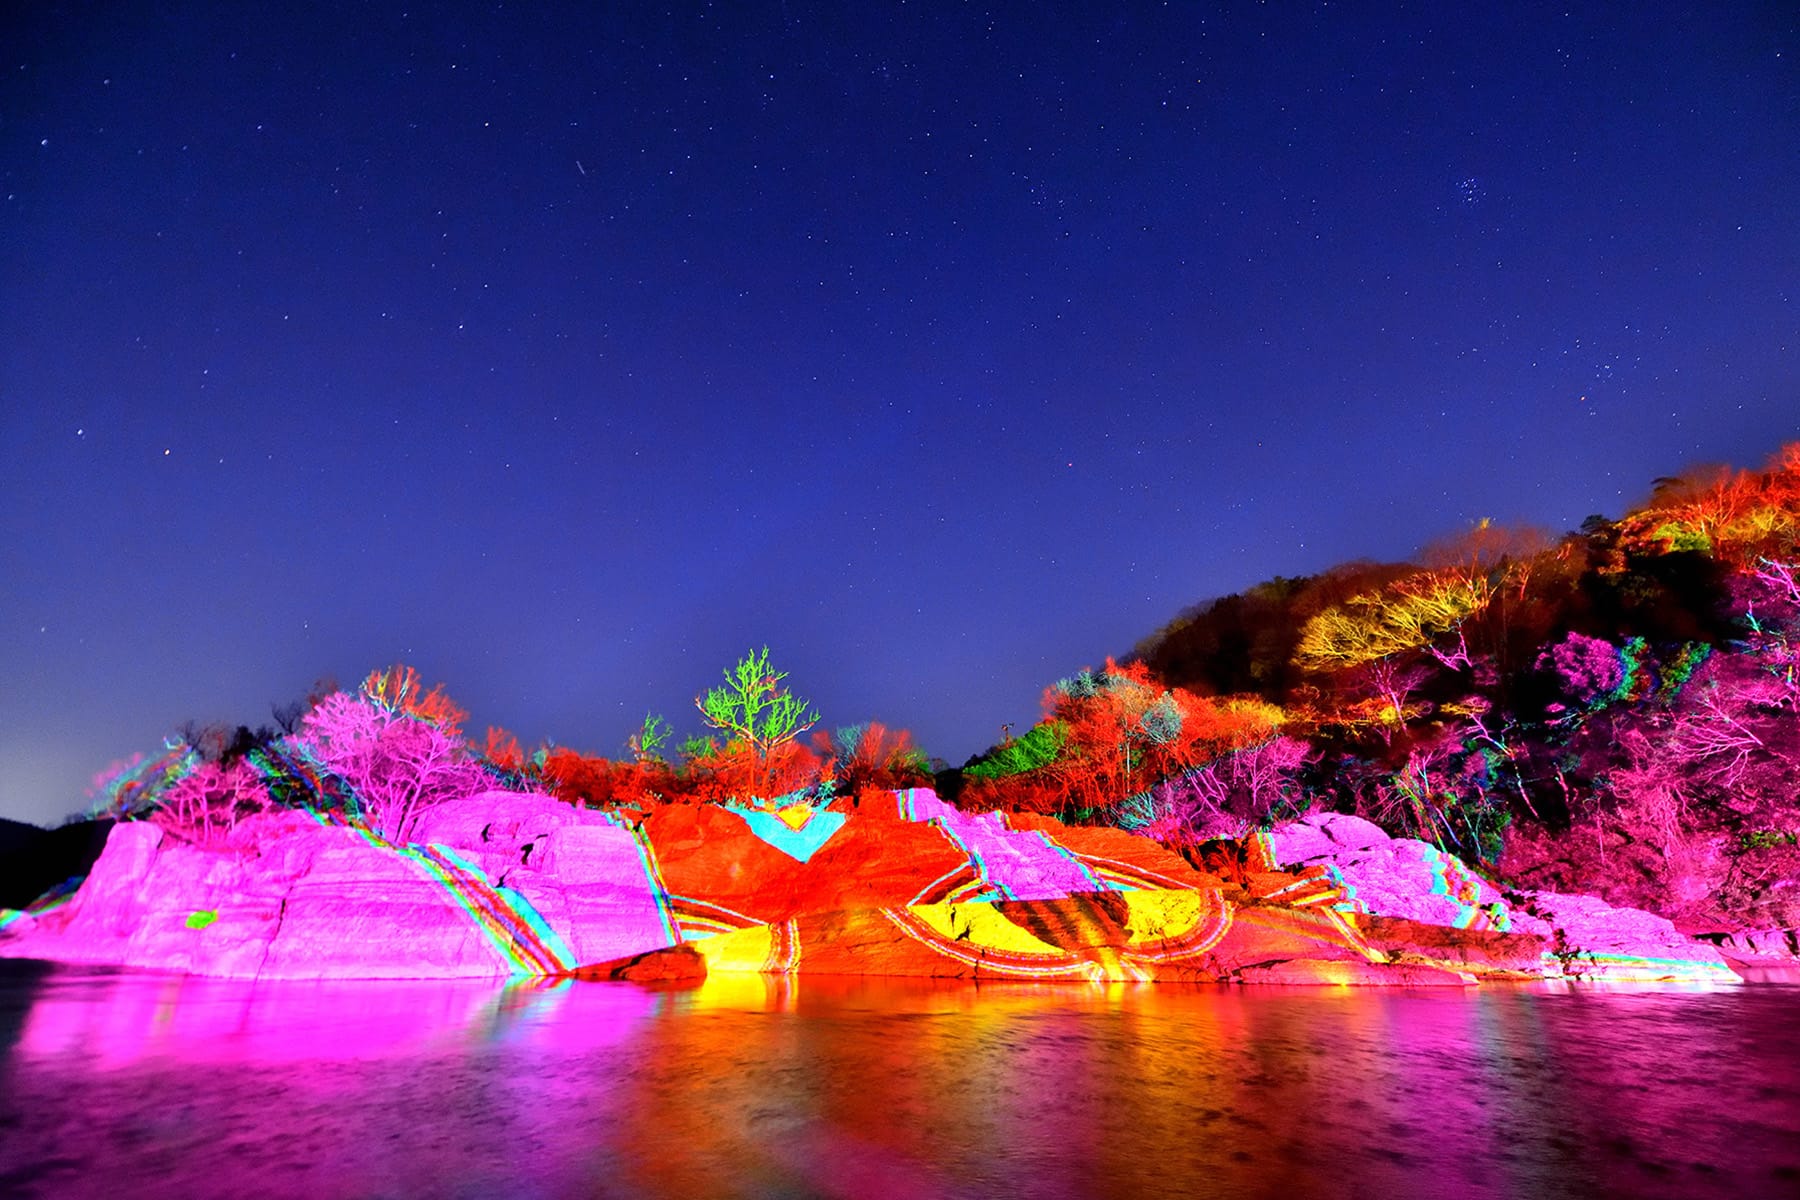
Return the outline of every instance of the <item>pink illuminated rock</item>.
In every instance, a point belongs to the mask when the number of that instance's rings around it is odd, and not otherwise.
[[[1718,947],[1727,960],[1748,967],[1792,968],[1800,964],[1800,930],[1775,928],[1700,935],[1700,939]]]
[[[1269,835],[1282,861],[1298,864],[1327,860],[1349,853],[1384,846],[1392,840],[1380,827],[1365,819],[1350,814],[1316,813],[1291,823],[1277,826]]]
[[[273,978],[337,978],[476,977],[508,974],[507,958],[448,890],[416,861],[368,843],[344,828],[320,828],[312,868],[289,886],[282,901],[281,919],[258,975]]]
[[[485,821],[478,805],[439,815],[435,835],[476,846],[393,847],[351,829],[306,819],[269,819],[237,849],[221,853],[173,843],[152,823],[119,824],[86,883],[66,907],[7,933],[0,954],[167,969],[207,975],[277,978],[457,978],[560,973],[589,960],[645,952],[676,940],[661,894],[632,833],[601,813],[583,813],[535,796],[510,813],[511,793],[490,793]],[[529,868],[526,848],[560,841],[569,878]]]
[[[1134,887],[1218,887],[1223,880],[1193,867],[1188,861],[1152,839],[1111,827],[1066,825],[1053,817],[1034,814],[1008,814],[1008,825],[1017,831],[1042,833],[1060,847],[1078,856],[1089,871],[1102,879],[1117,884]]]
[[[637,954],[674,944],[679,939],[662,882],[655,877],[647,846],[631,828],[599,813],[588,813],[583,822],[550,830],[530,857],[530,866],[508,872],[505,884],[525,900],[564,941],[570,967]]]
[[[1595,897],[1538,892],[1526,895],[1523,906],[1555,927],[1556,954],[1567,977],[1603,981],[1663,981],[1732,982],[1738,978],[1717,948],[1681,934],[1670,920],[1640,910],[1614,907]]]
[[[412,840],[415,844],[440,844],[476,851],[489,847],[516,852],[554,830],[590,823],[605,823],[604,814],[580,809],[548,795],[491,790],[429,808],[419,819]]]
[[[1392,839],[1369,821],[1343,814],[1315,814],[1271,831],[1267,836],[1276,859],[1285,867],[1326,864],[1342,878],[1357,911],[1451,929],[1536,935],[1544,940],[1543,976],[1589,979],[1733,981],[1737,978],[1716,948],[1680,934],[1670,921],[1639,910],[1615,908],[1596,898],[1527,892],[1505,894],[1455,857],[1414,839]],[[1473,945],[1431,945],[1432,938],[1397,934],[1412,953],[1492,960],[1490,951]],[[1521,965],[1515,959],[1503,968],[1509,972]]]
[[[932,789],[912,789],[901,795],[900,806],[904,817],[938,825],[973,862],[988,894],[996,898],[1022,900],[1047,899],[1089,892],[1120,890],[1120,885],[1104,880],[1075,854],[1056,843],[1040,829],[1013,829],[1004,813],[967,814],[941,800]]]

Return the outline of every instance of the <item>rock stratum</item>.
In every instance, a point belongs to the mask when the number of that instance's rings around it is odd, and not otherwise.
[[[246,821],[223,850],[180,843],[149,821],[117,824],[85,880],[0,916],[0,955],[264,979],[572,976],[671,982],[716,973],[925,976],[985,980],[1238,982],[1468,986],[1484,979],[1729,982],[1738,978],[1717,947],[1688,938],[1663,919],[1586,897],[1503,891],[1436,847],[1387,835],[1365,820],[1327,813],[1237,842],[1213,842],[1185,858],[1151,839],[1032,816],[963,813],[924,788],[820,806],[669,805],[641,814],[584,810],[543,795],[491,791],[432,809],[411,844],[397,845],[342,817],[287,810]]]

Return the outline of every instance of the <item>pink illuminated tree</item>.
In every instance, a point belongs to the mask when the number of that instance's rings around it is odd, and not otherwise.
[[[251,764],[241,759],[226,766],[216,762],[203,762],[165,790],[151,820],[179,839],[210,848],[224,844],[242,820],[274,807],[267,786]]]
[[[1304,740],[1277,734],[1222,755],[1200,767],[1161,782],[1124,804],[1126,810],[1146,818],[1137,831],[1170,845],[1194,845],[1216,836],[1237,836],[1265,822],[1273,811],[1298,796],[1297,774],[1310,758],[1310,747]]]
[[[298,739],[300,747],[313,761],[345,782],[353,792],[362,815],[376,831],[394,842],[407,842],[422,814],[434,806],[491,788],[493,779],[470,754],[464,742],[438,725],[365,698],[338,693],[326,698],[304,719]]]
[[[1625,681],[1625,666],[1618,647],[1606,641],[1572,631],[1565,640],[1548,650],[1540,657],[1539,668],[1553,671],[1565,693],[1581,703],[1587,704],[1618,691]]]

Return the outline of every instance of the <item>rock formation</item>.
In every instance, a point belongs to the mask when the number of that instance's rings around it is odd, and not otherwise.
[[[963,813],[922,788],[838,808],[668,805],[647,813],[586,811],[546,796],[491,791],[430,810],[411,845],[395,845],[342,818],[288,810],[248,820],[223,850],[178,843],[148,821],[118,824],[81,887],[4,916],[0,955],[125,965],[249,979],[576,976],[675,982],[711,973],[873,974],[1036,980],[1455,984],[1493,978],[1735,979],[1717,948],[1688,940],[1659,918],[1581,897],[1505,892],[1430,845],[1393,839],[1356,817],[1324,816],[1184,857],[1149,839],[1110,829],[1065,826],[1053,818]]]
[[[1468,969],[1481,970],[1476,963],[1497,960],[1495,934],[1528,934],[1542,939],[1559,975],[1572,979],[1619,981],[1731,981],[1738,978],[1717,948],[1679,933],[1671,921],[1639,910],[1614,907],[1594,897],[1505,890],[1473,872],[1457,858],[1416,839],[1393,839],[1371,822],[1345,814],[1318,814],[1264,834],[1275,860],[1290,867],[1323,866],[1342,882],[1354,907],[1377,918],[1367,924],[1372,938],[1397,956],[1444,961],[1451,955],[1474,954]],[[1431,931],[1425,944],[1412,944],[1419,934],[1395,924],[1396,918]]]

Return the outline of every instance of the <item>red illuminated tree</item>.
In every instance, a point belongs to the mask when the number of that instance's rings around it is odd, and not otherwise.
[[[526,765],[526,758],[515,735],[502,728],[490,726],[487,731],[480,757],[501,772],[511,774],[523,771]]]
[[[361,684],[361,693],[368,701],[396,714],[402,714],[434,725],[451,737],[459,737],[469,713],[449,698],[441,684],[426,691],[417,671],[410,666],[397,665],[385,669],[372,671]]]
[[[1159,782],[1187,772],[1231,750],[1244,748],[1271,737],[1279,720],[1279,710],[1255,700],[1218,701],[1183,690],[1163,687],[1142,662],[1119,664],[1109,659],[1100,672],[1085,671],[1048,689],[1045,698],[1048,718],[1066,731],[1059,754],[1039,771],[1058,786],[1066,807],[1104,809]]]
[[[932,777],[928,759],[913,743],[907,730],[890,730],[880,722],[872,720],[862,724],[847,726],[830,733],[821,731],[814,735],[815,751],[821,758],[831,759],[839,791],[853,794],[869,789],[895,789],[929,784]]]

